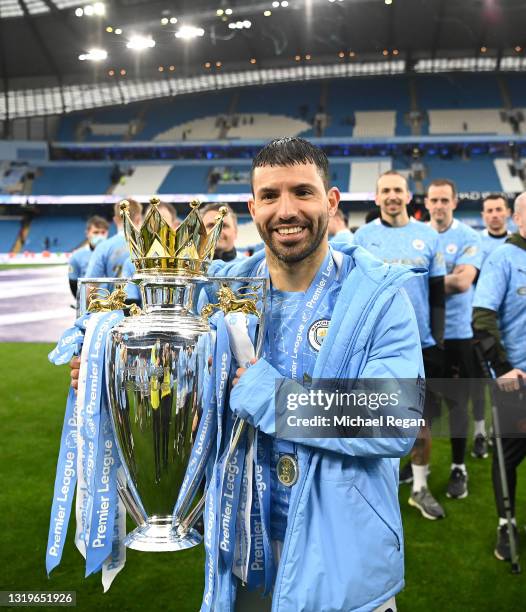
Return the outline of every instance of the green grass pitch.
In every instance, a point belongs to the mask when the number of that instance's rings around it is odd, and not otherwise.
[[[84,561],[73,545],[73,520],[71,520],[67,543],[61,565],[47,578],[45,570],[45,554],[51,498],[68,382],[68,368],[49,365],[46,357],[52,345],[0,343],[2,374],[0,378],[0,417],[2,437],[0,446],[1,486],[0,590],[74,590],[77,594],[77,610],[88,611],[96,609],[126,611],[153,609],[194,612],[199,609],[203,585],[204,547],[173,554],[149,554],[128,550],[126,568],[117,576],[108,594],[102,594],[100,574],[84,579]],[[526,574],[511,576],[509,565],[496,561],[492,555],[496,522],[490,475],[490,459],[479,461],[468,458],[470,496],[463,500],[447,500],[445,495],[450,459],[448,440],[436,440],[434,446],[430,487],[444,506],[448,516],[445,520],[434,522],[423,519],[417,511],[406,506],[410,488],[403,484],[400,493],[406,539],[406,589],[397,597],[398,609],[403,612],[430,611],[482,611],[500,612],[526,609]],[[526,518],[526,466],[522,465],[519,473],[518,520],[521,526]]]

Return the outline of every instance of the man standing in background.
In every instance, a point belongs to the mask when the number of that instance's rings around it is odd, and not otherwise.
[[[490,253],[496,248],[505,242],[510,233],[507,226],[510,215],[510,211],[507,199],[503,194],[490,194],[483,200],[481,216],[486,229],[481,232],[482,264]]]
[[[476,338],[480,344],[497,377],[498,388],[495,399],[501,425],[503,454],[511,508],[513,530],[517,541],[517,531],[515,515],[515,498],[518,466],[526,456],[526,440],[524,433],[520,434],[517,421],[521,413],[524,420],[526,396],[524,389],[526,378],[526,345],[524,338],[526,321],[526,191],[515,200],[514,219],[519,231],[508,237],[505,243],[493,251],[487,258],[478,281],[473,304],[473,326]],[[510,542],[497,455],[495,451],[493,458],[492,472],[498,519],[497,540],[494,552],[497,559],[509,561],[511,557]]]
[[[405,177],[395,171],[388,171],[380,176],[377,182],[376,203],[380,210],[380,217],[361,227],[354,236],[355,244],[362,246],[387,263],[397,263],[425,270],[428,274],[416,276],[406,283],[404,288],[407,292],[416,313],[423,356],[426,378],[440,378],[443,371],[443,346],[445,302],[444,287],[445,266],[443,256],[439,249],[439,238],[437,232],[427,225],[410,218],[406,209],[412,198]],[[411,453],[411,461],[400,471],[400,482],[413,482],[409,504],[417,508],[426,519],[434,520],[445,517],[445,512],[429,490],[427,480],[431,450],[431,420],[438,413],[436,399],[428,393],[424,410],[426,426],[422,427]]]
[[[483,201],[481,214],[485,228],[481,233],[482,264],[494,250],[505,242],[509,234],[507,226],[510,215],[510,211],[507,199],[504,195],[496,193],[487,196]],[[488,457],[488,443],[485,422],[485,388],[476,383],[471,386],[470,393],[474,419],[474,431],[473,448],[471,453],[474,458],[484,459]],[[482,372],[478,372],[478,377],[483,378]]]
[[[85,276],[91,278],[105,278],[120,277],[122,274],[122,268],[124,263],[129,257],[129,251],[124,236],[120,214],[120,203],[116,203],[114,207],[114,216],[113,220],[117,228],[118,233],[98,246],[93,253],[88,265]],[[142,218],[142,204],[134,200],[128,200],[129,204],[129,211],[132,221],[136,226],[140,225]]]
[[[246,257],[236,250],[235,243],[238,233],[237,216],[230,206],[224,203],[209,203],[200,210],[201,217],[208,233],[215,226],[217,217],[220,209],[224,207],[228,211],[223,220],[222,230],[214,252],[214,259],[219,259],[226,262],[238,259],[243,259]]]
[[[444,254],[447,272],[445,279],[446,304],[445,349],[446,377],[471,379],[476,376],[472,343],[471,311],[475,280],[481,265],[480,237],[474,230],[454,218],[453,213],[458,203],[456,187],[452,180],[439,179],[431,182],[428,188],[425,204],[431,217],[430,224],[439,234],[441,252]],[[468,478],[465,461],[468,427],[468,415],[467,404],[469,396],[468,389],[459,386],[455,398],[446,398],[450,413],[449,415],[452,456],[451,472],[446,493],[449,498],[465,498],[468,494],[467,482]]]
[[[69,261],[68,275],[70,288],[74,297],[76,297],[77,291],[78,279],[86,276],[86,271],[93,252],[96,246],[107,239],[109,228],[109,223],[102,217],[96,215],[89,218],[86,225],[86,244],[78,249],[74,251]]]

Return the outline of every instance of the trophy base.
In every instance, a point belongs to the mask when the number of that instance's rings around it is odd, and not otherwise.
[[[202,537],[195,529],[190,529],[182,536],[177,533],[177,529],[172,526],[172,517],[152,517],[144,524],[138,527],[125,537],[124,543],[127,548],[147,552],[172,552],[187,549],[197,545],[202,541]]]

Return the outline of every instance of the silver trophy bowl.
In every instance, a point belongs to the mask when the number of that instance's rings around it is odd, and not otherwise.
[[[199,420],[204,383],[214,342],[214,338],[207,321],[196,313],[197,284],[186,278],[152,278],[141,282],[144,312],[139,315],[127,317],[113,329],[108,338],[106,365],[111,418],[121,459],[127,478],[127,490],[119,493],[129,496],[127,506],[139,526],[124,539],[126,547],[143,551],[177,551],[197,545],[201,540],[199,533],[187,522],[183,525],[184,513],[188,511],[202,479],[206,456],[201,462],[183,500],[178,505],[180,517],[172,515],[183,482]]]

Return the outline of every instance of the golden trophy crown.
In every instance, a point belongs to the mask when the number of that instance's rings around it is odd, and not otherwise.
[[[130,251],[131,257],[139,276],[200,276],[205,274],[212,260],[217,242],[222,229],[223,219],[227,212],[226,206],[219,209],[214,227],[208,233],[198,210],[201,202],[195,201],[190,203],[191,211],[177,229],[173,230],[160,214],[158,207],[160,200],[155,197],[150,200],[151,205],[140,228],[136,227],[131,220],[129,213],[129,203],[125,200],[120,203],[120,213],[123,220],[124,232]]]

